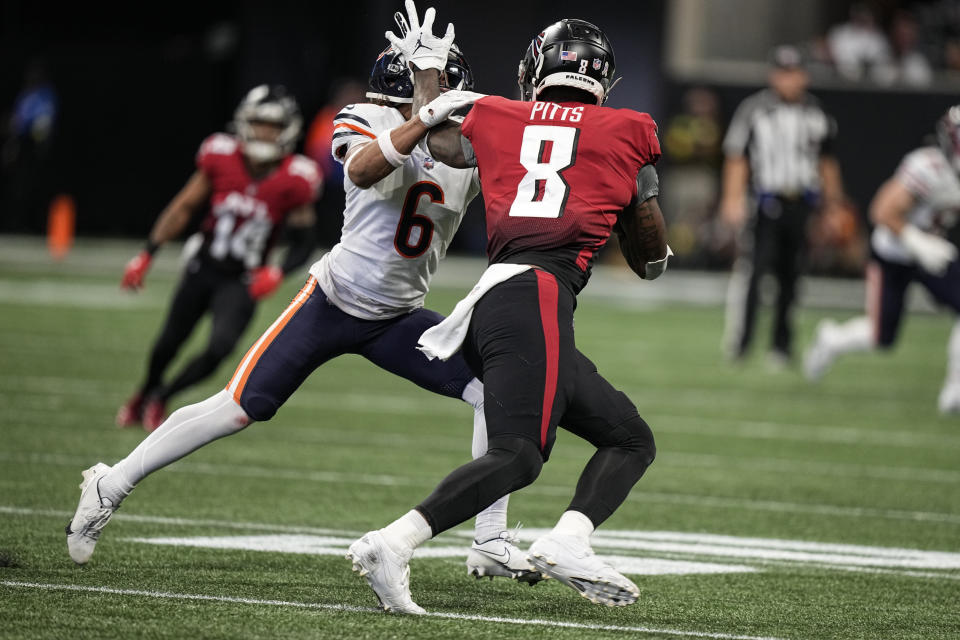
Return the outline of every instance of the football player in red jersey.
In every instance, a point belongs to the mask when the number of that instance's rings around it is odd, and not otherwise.
[[[612,46],[598,27],[580,20],[560,20],[534,37],[519,68],[523,102],[490,96],[478,99],[462,124],[453,121],[432,129],[427,139],[433,157],[453,166],[479,167],[487,216],[489,268],[471,293],[442,324],[425,332],[420,341],[425,353],[445,358],[461,347],[468,364],[484,383],[489,452],[454,471],[417,507],[383,529],[370,532],[351,545],[349,556],[381,600],[407,601],[406,613],[423,612],[409,598],[408,561],[418,544],[468,519],[499,497],[532,483],[549,457],[558,424],[598,447],[580,477],[572,502],[554,529],[534,542],[526,559],[544,575],[556,578],[595,603],[621,607],[637,601],[638,587],[591,552],[589,534],[612,514],[653,461],[656,452],[652,432],[628,397],[610,385],[574,344],[573,315],[577,294],[586,284],[593,258],[614,231],[630,266],[641,278],[652,279],[664,272],[669,255],[654,166],[660,154],[654,121],[647,114],[601,107],[614,83],[615,64]],[[426,103],[439,94],[436,71],[415,71],[415,105],[424,124],[434,116]],[[428,19],[417,38],[388,37],[398,48],[408,47],[415,63],[416,49],[437,43],[430,32]]]
[[[146,378],[135,394],[120,408],[116,419],[118,426],[141,424],[150,432],[164,421],[166,403],[172,395],[206,378],[230,354],[252,318],[257,301],[274,292],[285,275],[305,264],[313,249],[315,216],[313,206],[322,184],[318,167],[312,160],[292,153],[303,123],[295,100],[280,86],[259,85],[248,92],[234,114],[235,135],[217,133],[203,141],[196,158],[197,170],[156,220],[145,248],[127,264],[120,287],[132,290],[141,288],[155,252],[162,244],[178,237],[197,213],[206,211],[201,227],[202,243],[187,263],[164,324],[150,354]],[[163,374],[204,313],[212,312],[212,329],[208,344],[170,381],[163,384]],[[267,265],[266,257],[284,223],[291,244],[282,267]]]

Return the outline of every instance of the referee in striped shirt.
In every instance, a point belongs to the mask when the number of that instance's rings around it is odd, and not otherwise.
[[[720,214],[725,222],[741,230],[741,248],[728,291],[724,345],[730,359],[739,360],[745,356],[752,339],[758,303],[760,278],[768,271],[776,276],[778,287],[770,359],[773,365],[781,367],[790,363],[792,338],[791,313],[806,246],[806,228],[809,215],[817,208],[839,205],[843,197],[839,166],[831,151],[837,129],[834,120],[823,111],[816,99],[806,91],[809,79],[798,49],[783,45],[772,52],[769,87],[745,99],[736,110],[723,144],[725,157]]]

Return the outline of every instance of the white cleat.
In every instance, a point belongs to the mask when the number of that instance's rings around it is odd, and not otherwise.
[[[940,413],[946,415],[956,415],[960,414],[960,382],[946,382],[938,397],[938,408]]]
[[[528,559],[544,576],[556,579],[577,591],[580,595],[594,603],[609,606],[626,606],[634,603],[639,597],[639,589],[634,583],[596,555],[586,540],[573,536],[560,535],[549,533],[536,540],[530,548],[528,554]]]
[[[466,561],[469,575],[473,575],[478,579],[485,577],[503,577],[527,583],[532,586],[543,579],[540,572],[527,560],[527,554],[514,545],[512,536],[509,532],[503,531],[495,538],[480,543],[474,540]]]
[[[412,552],[405,556],[394,552],[385,541],[380,531],[371,531],[349,546],[346,558],[352,561],[352,569],[367,581],[379,600],[380,608],[388,612],[419,615],[426,614],[425,610],[412,601],[409,586],[410,569],[408,564]]]
[[[804,374],[809,381],[816,381],[822,378],[832,366],[836,358],[835,352],[829,347],[830,341],[829,335],[836,330],[837,324],[831,320],[823,320],[817,326],[812,344],[805,353],[803,364]]]
[[[92,555],[103,528],[118,507],[100,497],[98,486],[99,480],[111,470],[110,466],[99,463],[82,472],[83,480],[80,486],[81,494],[77,509],[73,518],[66,528],[67,545],[70,556],[77,564],[85,564]]]

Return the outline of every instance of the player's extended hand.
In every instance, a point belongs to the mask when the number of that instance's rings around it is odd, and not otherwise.
[[[124,272],[121,282],[121,289],[138,290],[143,286],[143,281],[152,261],[152,255],[144,249],[127,263]]]
[[[253,300],[259,300],[273,293],[279,286],[283,279],[283,270],[276,266],[271,265],[256,268],[250,272],[250,281],[248,285],[248,292]]]
[[[454,40],[455,32],[453,24],[449,22],[444,37],[436,37],[432,31],[436,11],[432,6],[425,11],[423,23],[420,22],[414,0],[406,0],[405,5],[408,16],[409,24],[399,15],[397,20],[401,33],[401,38],[389,31],[385,32],[385,36],[392,45],[415,70],[435,69],[442,72],[447,64],[449,50]]]
[[[924,270],[933,275],[940,276],[946,272],[949,266],[958,256],[957,247],[946,239],[923,231],[912,225],[906,225],[901,232],[900,237],[904,245]]]
[[[444,93],[420,108],[418,115],[421,121],[426,127],[431,128],[447,120],[449,116],[459,109],[472,104],[479,99],[485,97],[487,94],[458,90],[452,90]]]

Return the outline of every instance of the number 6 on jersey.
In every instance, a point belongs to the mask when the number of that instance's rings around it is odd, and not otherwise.
[[[520,156],[520,162],[527,172],[519,183],[517,193],[508,215],[515,217],[557,218],[563,215],[570,189],[562,173],[574,165],[580,129],[572,127],[529,125],[524,128]]]

